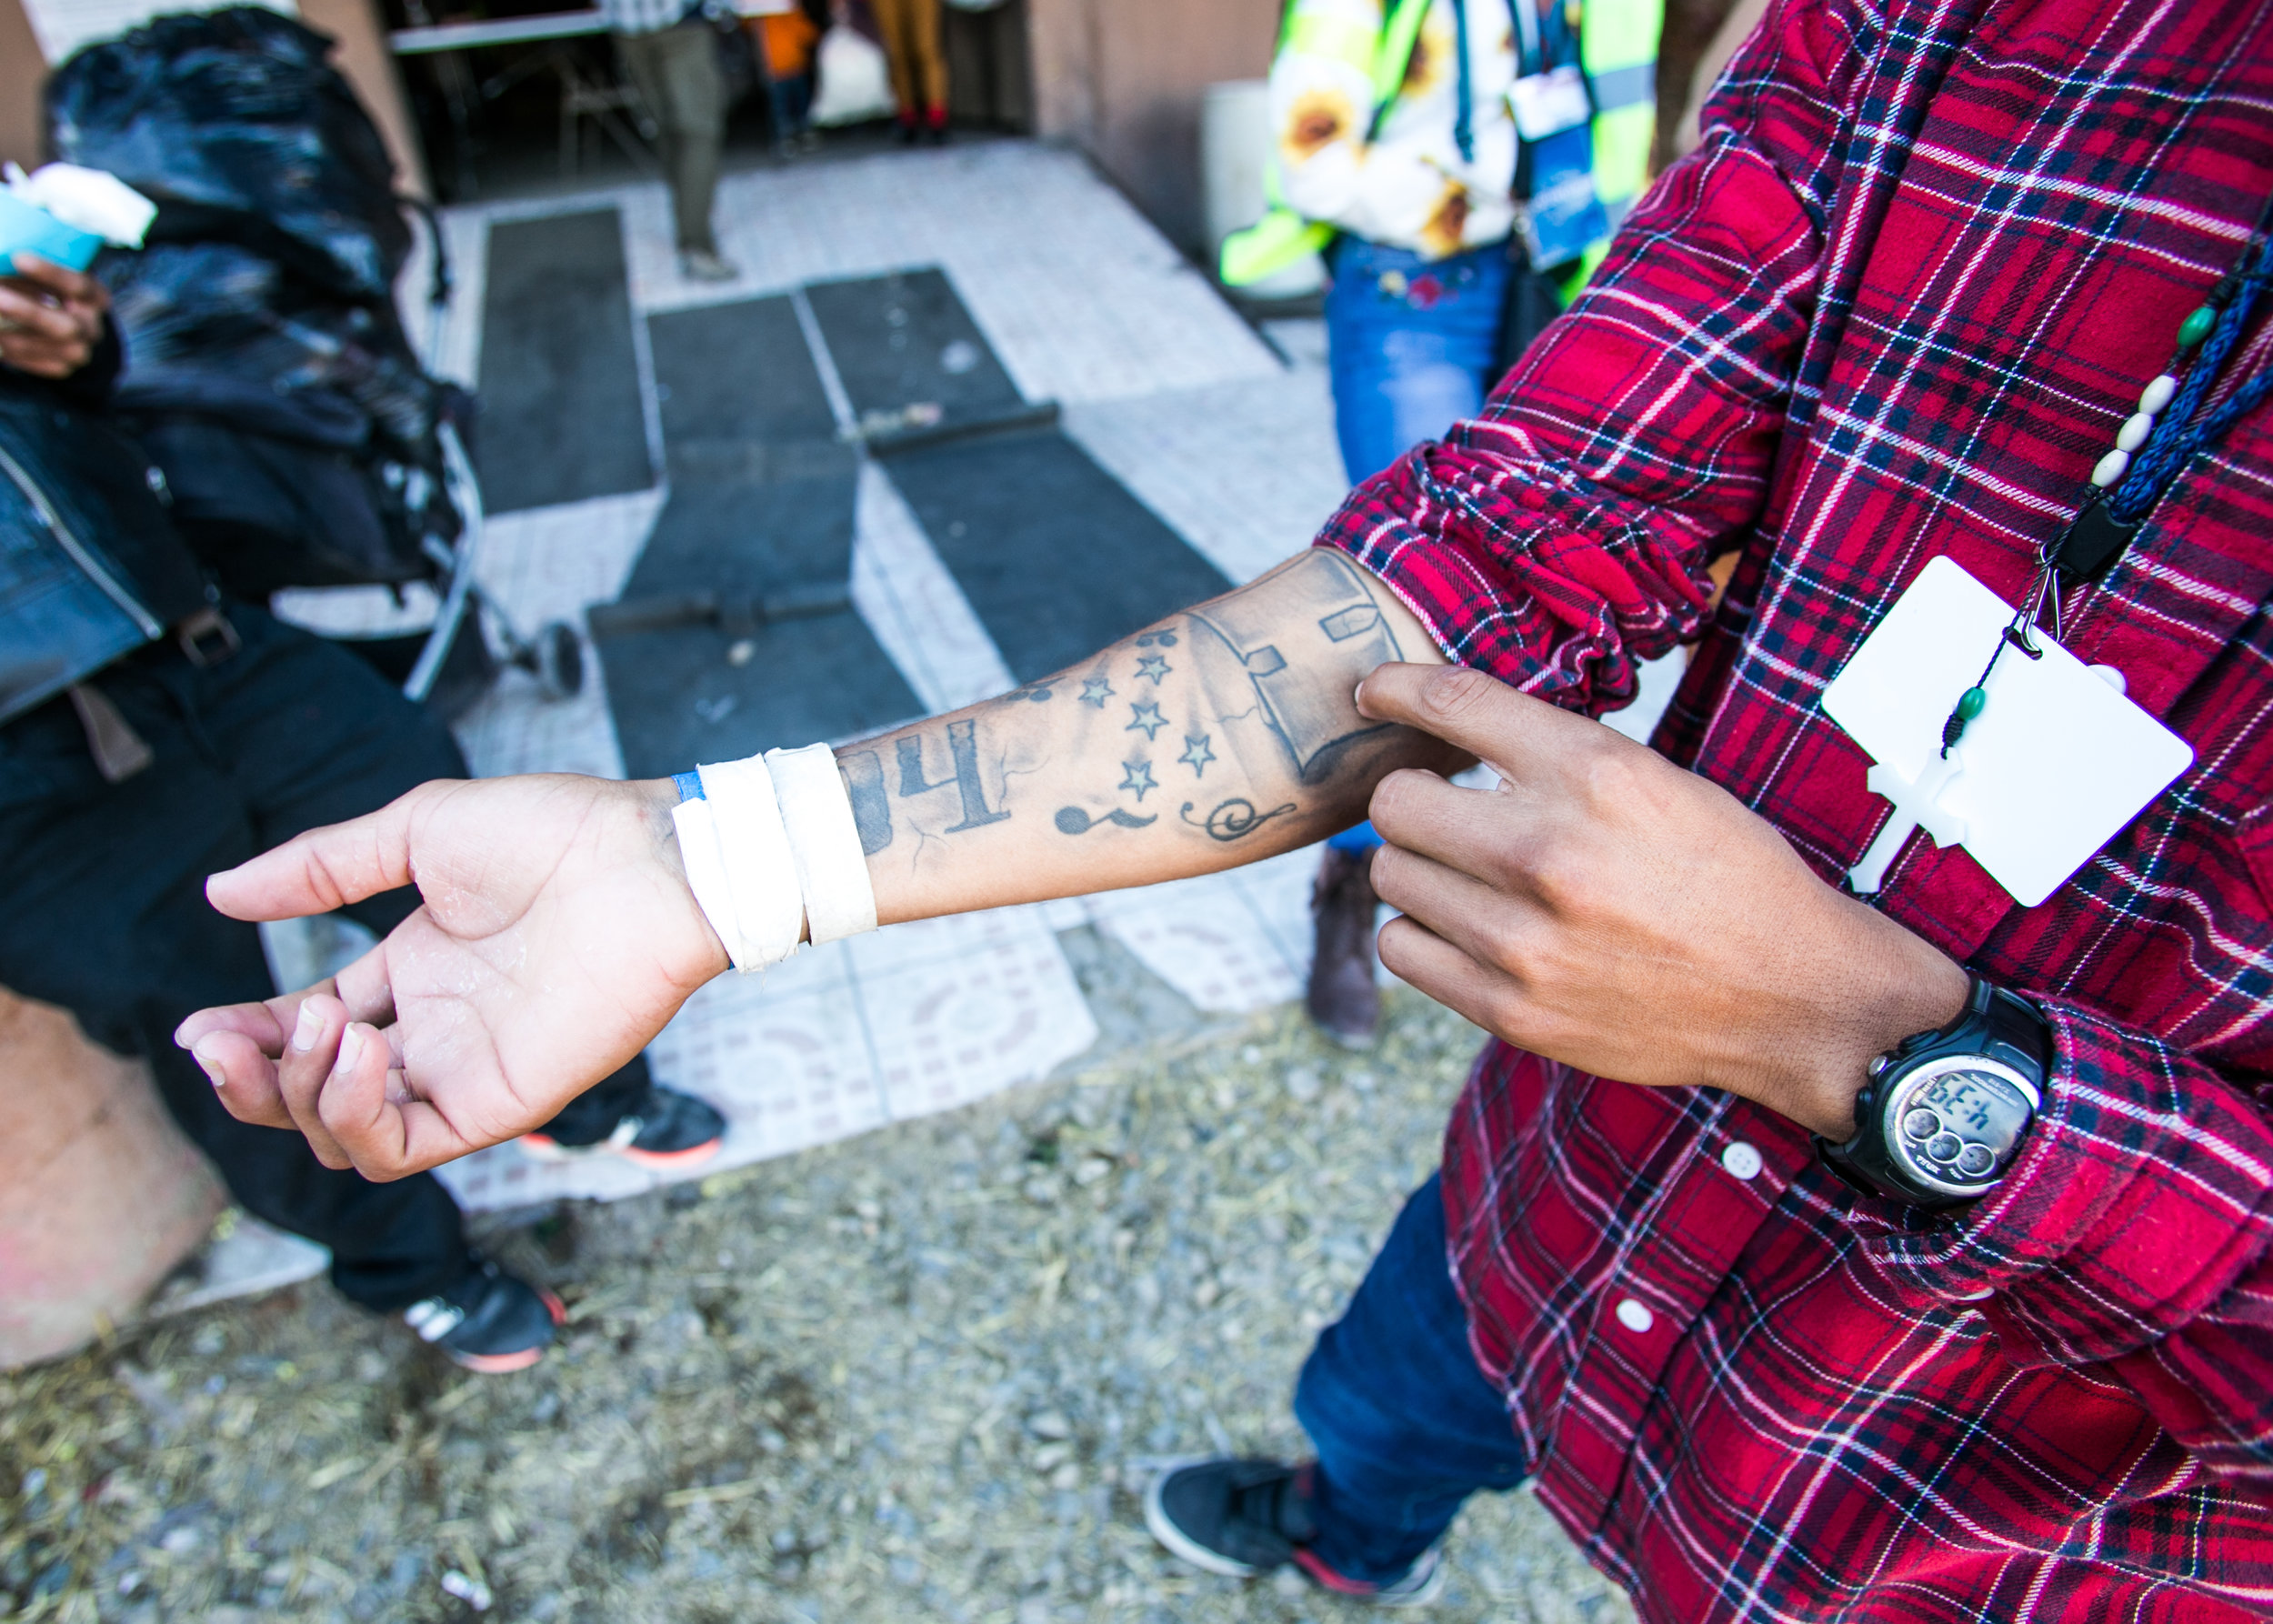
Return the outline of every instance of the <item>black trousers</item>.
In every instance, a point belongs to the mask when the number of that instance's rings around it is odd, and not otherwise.
[[[198,1007],[269,997],[275,990],[255,927],[222,917],[204,900],[203,879],[310,827],[361,815],[427,779],[467,776],[447,728],[350,654],[242,606],[230,607],[244,646],[225,661],[200,669],[169,642],[127,656],[95,680],[155,753],[153,765],[120,785],[103,782],[74,709],[60,698],[0,728],[0,986],[72,1010],[89,1037],[117,1052],[147,1056],[161,1096],[189,1138],[214,1160],[237,1203],[265,1221],[331,1248],[333,1280],[345,1296],[376,1311],[394,1311],[453,1285],[467,1266],[458,1208],[431,1174],[383,1184],[321,1166],[297,1133],[243,1124],[226,1112],[198,1064],[170,1040],[175,1027]],[[567,1143],[601,1138],[648,1087],[644,1057],[574,1103],[554,1130]],[[418,905],[407,887],[347,907],[345,914],[383,936]]]

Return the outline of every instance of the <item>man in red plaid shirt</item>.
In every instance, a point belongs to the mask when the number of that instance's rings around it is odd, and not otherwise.
[[[1154,1529],[1202,1566],[1248,1573],[1290,1559],[1330,1589],[1397,1602],[1432,1592],[1437,1539],[1467,1493],[1526,1481],[1651,1619],[2238,1619],[2273,1614],[2273,462],[2262,225],[2273,185],[2273,6],[2141,0],[1783,0],[1708,104],[1704,141],[1637,207],[1590,289],[1502,385],[1486,413],[1359,489],[1308,556],[1014,697],[906,730],[892,747],[1002,765],[886,792],[857,744],[838,752],[884,922],[1200,871],[1286,848],[1370,809],[1383,834],[1384,961],[1495,1033],[1453,1115],[1441,1174],[1413,1198],[1343,1321],[1319,1339],[1296,1399],[1317,1462],[1197,1462],[1155,1488]],[[184,1031],[240,1114],[304,1128],[325,1156],[386,1176],[495,1141],[553,1109],[529,1079],[606,1072],[726,961],[724,935],[689,897],[665,821],[683,788],[552,779],[438,787],[215,880],[215,900],[245,916],[294,913],[417,875],[428,904],[380,963],[329,989],[199,1018]],[[1840,886],[1891,816],[1820,697],[1930,559],[1948,559],[2018,604],[2098,478],[2119,554],[2058,578],[2058,638],[2193,747],[2194,764],[2039,906],[2021,907],[1962,848],[1913,837],[1871,898]],[[1836,1177],[1810,1138],[1865,1144],[1887,1050],[1938,1028],[2026,1072],[2036,1103],[1989,1151],[1986,1194],[1950,1205]],[[1635,662],[1690,640],[1697,653],[1652,755],[1586,720],[1632,697]],[[1456,789],[1434,773],[1477,756],[1501,770],[1499,792]],[[1709,611],[1706,564],[1734,549],[1734,584]],[[2177,406],[2152,383],[2178,349]]]

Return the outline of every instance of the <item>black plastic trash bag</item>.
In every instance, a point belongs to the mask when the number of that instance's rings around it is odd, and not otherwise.
[[[465,419],[461,393],[426,376],[401,327],[391,288],[412,243],[381,137],[326,56],[332,42],[294,20],[258,7],[165,17],[71,56],[47,86],[51,141],[59,156],[115,174],[159,204],[145,250],[102,255],[95,272],[110,288],[127,360],[115,402],[167,476],[178,526],[233,593],[257,600],[282,587],[402,583],[437,577],[428,542],[455,540],[461,523],[446,495],[436,426],[446,411]]]
[[[168,476],[180,529],[235,594],[258,598],[281,587],[405,582],[433,576],[423,538],[455,539],[459,521],[446,496],[434,430],[442,413],[458,409],[455,391],[423,374],[404,340],[391,308],[317,298],[273,263],[233,243],[160,245],[140,253],[107,255],[98,262],[129,356],[114,401]]]
[[[411,246],[411,236],[394,195],[391,162],[377,131],[328,57],[330,38],[264,7],[244,6],[215,12],[166,16],[75,54],[54,73],[45,91],[50,139],[57,158],[111,172],[160,205],[151,241],[240,243],[343,297],[386,299]]]

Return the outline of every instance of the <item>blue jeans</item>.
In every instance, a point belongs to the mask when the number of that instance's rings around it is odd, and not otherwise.
[[[1478,413],[1493,382],[1512,266],[1507,243],[1489,245],[1440,260],[1344,236],[1329,250],[1332,280],[1325,307],[1337,436],[1347,475],[1354,486],[1387,467],[1417,444]],[[1365,857],[1382,843],[1367,822],[1333,837],[1328,844],[1354,857]]]
[[[1437,261],[1345,236],[1329,251],[1332,281],[1324,306],[1337,434],[1347,474],[1354,485],[1382,470],[1420,441],[1439,437],[1457,422],[1477,415],[1494,378],[1512,265],[1506,243],[1488,245]]]
[[[1466,1498],[1478,1489],[1511,1490],[1531,1471],[1498,1391],[1480,1372],[1467,1341],[1466,1312],[1451,1280],[1438,1178],[1433,1174],[1407,1204],[1340,1321],[1323,1331],[1298,1378],[1295,1414],[1317,1449],[1314,1554],[1344,1577],[1380,1585],[1399,1579],[1447,1528]]]

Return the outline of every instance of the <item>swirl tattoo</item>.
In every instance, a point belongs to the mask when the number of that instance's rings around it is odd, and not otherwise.
[[[1296,803],[1287,803],[1266,812],[1258,812],[1253,801],[1236,797],[1220,804],[1203,819],[1193,817],[1194,803],[1185,803],[1181,809],[1181,819],[1193,827],[1203,828],[1213,839],[1227,842],[1240,838],[1271,819],[1296,810]]]

